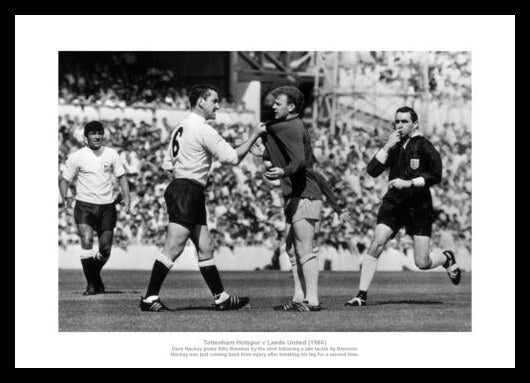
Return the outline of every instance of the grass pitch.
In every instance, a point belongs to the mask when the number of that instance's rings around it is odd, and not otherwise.
[[[59,270],[59,331],[70,332],[296,332],[456,332],[471,331],[471,273],[464,273],[460,286],[453,286],[445,273],[433,272],[381,272],[376,274],[368,299],[368,307],[344,308],[344,302],[352,297],[357,288],[359,273],[339,272],[321,272],[320,277],[319,295],[325,311],[309,313],[274,312],[272,306],[287,302],[293,292],[290,273],[276,271],[234,272],[221,272],[225,288],[231,294],[251,297],[250,306],[234,312],[217,312],[213,310],[211,296],[199,272],[171,272],[162,288],[161,299],[176,312],[166,313],[142,313],[138,308],[140,297],[145,291],[151,271],[128,271],[104,270],[102,274],[107,290],[107,294],[88,297],[81,296],[86,284],[81,271]]]

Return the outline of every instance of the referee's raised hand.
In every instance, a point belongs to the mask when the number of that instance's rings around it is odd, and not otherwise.
[[[392,148],[401,141],[401,131],[399,130],[397,130],[393,132],[389,137],[386,144],[385,143],[384,149],[387,151]]]

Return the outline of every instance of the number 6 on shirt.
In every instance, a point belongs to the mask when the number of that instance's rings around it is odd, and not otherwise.
[[[182,136],[183,130],[182,126],[175,131],[175,133],[171,140],[171,158],[173,162],[176,158],[178,154],[180,149],[180,145],[178,139],[178,137]]]

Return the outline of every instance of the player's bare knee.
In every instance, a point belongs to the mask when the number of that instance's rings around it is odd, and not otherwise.
[[[92,249],[93,247],[93,239],[90,237],[81,236],[80,238],[81,242],[81,247],[84,249]]]
[[[213,247],[211,246],[207,246],[209,247],[198,249],[198,257],[199,261],[205,261],[210,260],[214,258],[213,253]]]
[[[184,246],[183,246],[176,244],[174,245],[166,246],[164,250],[164,253],[169,259],[174,260],[180,256],[184,249]]]
[[[301,258],[304,254],[311,254],[313,249],[312,244],[310,243],[300,243],[298,241],[295,245],[295,248],[293,252],[300,255]]]
[[[427,270],[431,268],[431,261],[428,259],[416,259],[415,262],[416,266],[421,270]]]

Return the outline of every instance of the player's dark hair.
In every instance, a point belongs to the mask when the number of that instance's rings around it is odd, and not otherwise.
[[[304,103],[304,97],[302,92],[297,88],[293,86],[282,86],[273,90],[274,98],[284,94],[287,98],[288,103],[294,104],[295,108],[295,113],[300,114]]]
[[[406,106],[402,107],[401,106],[398,110],[397,108],[396,114],[399,113],[409,113],[411,117],[411,120],[413,123],[418,121],[418,116],[414,109],[410,107]]]
[[[100,121],[91,121],[86,124],[84,128],[84,136],[88,136],[89,133],[94,132],[101,132],[103,135],[104,131],[104,128]]]
[[[210,84],[200,84],[198,85],[194,85],[191,89],[189,93],[189,99],[191,108],[195,107],[199,99],[200,98],[204,98],[206,99],[209,95],[210,91],[214,91],[218,94],[220,93],[219,92],[218,88]]]

